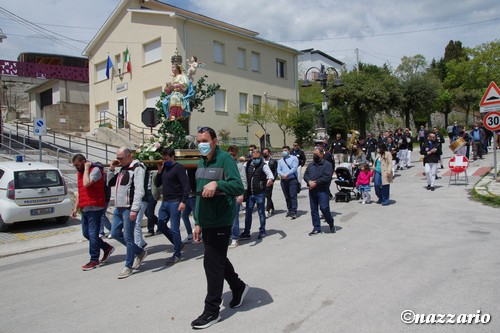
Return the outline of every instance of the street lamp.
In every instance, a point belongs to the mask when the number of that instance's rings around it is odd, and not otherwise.
[[[318,119],[316,131],[316,141],[322,141],[327,135],[327,123],[326,116],[328,109],[328,104],[326,90],[328,86],[327,84],[329,75],[335,75],[335,80],[332,86],[333,88],[338,87],[343,85],[343,84],[336,69],[332,67],[324,68],[326,67],[322,64],[319,69],[316,67],[310,67],[305,73],[303,82],[301,87],[309,87],[312,85],[311,81],[307,78],[307,74],[308,74],[310,70],[315,69],[319,72],[318,77],[314,80],[320,83],[322,88],[321,92],[323,97],[322,104],[322,111]]]

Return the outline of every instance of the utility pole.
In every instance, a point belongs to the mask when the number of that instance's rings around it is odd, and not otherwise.
[[[355,49],[356,57],[356,65],[357,71],[359,74],[359,52],[358,48]]]

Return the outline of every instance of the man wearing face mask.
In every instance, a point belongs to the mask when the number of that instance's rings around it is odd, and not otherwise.
[[[473,154],[473,160],[477,160],[477,158],[483,159],[483,143],[485,140],[486,135],[483,129],[479,127],[478,123],[474,124],[474,128],[470,131],[470,136],[472,140],[471,143]]]
[[[290,154],[290,146],[283,146],[282,153],[282,158],[278,162],[278,174],[280,177],[281,181],[280,181],[283,193],[284,194],[287,206],[287,212],[286,216],[296,220],[297,217],[297,211],[298,205],[297,200],[298,188],[300,185],[298,178],[297,170],[299,163],[298,158]]]
[[[336,232],[332,215],[330,210],[329,201],[329,189],[333,174],[333,169],[331,163],[324,161],[324,153],[322,149],[316,148],[313,152],[313,163],[308,164],[304,177],[304,181],[306,182],[309,189],[309,198],[311,213],[311,217],[313,226],[313,230],[309,234],[309,236],[317,235],[322,233],[318,205],[332,233]]]
[[[428,141],[422,145],[420,153],[422,155],[424,155],[423,161],[425,166],[425,171],[427,182],[427,190],[435,191],[435,183],[438,161],[439,163],[441,152],[441,146],[440,142],[436,140],[436,136],[435,133],[428,133]]]
[[[203,313],[191,323],[193,329],[202,329],[207,328],[221,320],[219,313],[222,300],[223,284],[224,279],[228,282],[233,297],[229,304],[232,309],[241,306],[249,288],[238,276],[227,256],[229,242],[236,206],[237,208],[236,198],[244,193],[244,187],[236,164],[230,155],[220,149],[215,131],[208,127],[200,127],[197,134],[198,150],[204,157],[199,161],[196,173],[196,184],[197,196],[195,208],[195,227],[193,233],[194,240],[199,243],[203,238],[204,250],[203,262],[207,283],[207,294],[205,298],[205,305]]]
[[[163,199],[158,214],[158,228],[174,246],[174,253],[171,258],[167,261],[166,265],[173,265],[181,260],[181,247],[182,245],[180,231],[180,221],[181,215],[185,208],[185,205],[189,197],[190,187],[189,180],[184,166],[175,161],[175,150],[169,147],[164,149],[162,153],[163,157],[163,163],[158,163],[158,172],[155,181],[156,186],[162,186],[162,195]],[[171,225],[171,229],[167,225],[170,219]]]
[[[265,225],[266,220],[265,211],[265,199],[266,187],[271,186],[274,180],[274,177],[268,165],[262,159],[260,151],[254,149],[251,162],[247,163],[246,168],[247,189],[248,193],[247,198],[247,202],[245,214],[245,227],[244,232],[240,235],[240,239],[250,239],[250,232],[252,221],[252,215],[255,204],[257,204],[258,213],[260,222],[259,234],[258,239],[262,239],[266,236]]]

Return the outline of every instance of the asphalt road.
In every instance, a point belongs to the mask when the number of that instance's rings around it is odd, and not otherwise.
[[[376,204],[362,205],[357,202],[331,204],[337,228],[337,234],[329,234],[327,224],[323,226],[324,234],[310,237],[311,226],[307,190],[302,191],[299,198],[299,218],[292,220],[285,218],[284,202],[279,185],[275,186],[274,198],[277,211],[267,222],[267,237],[261,241],[257,240],[258,218],[254,212],[253,238],[228,253],[239,275],[251,288],[241,309],[230,309],[231,291],[225,286],[221,311],[222,321],[208,329],[212,332],[500,332],[500,260],[498,256],[500,233],[498,210],[471,200],[470,190],[479,177],[469,174],[470,185],[448,185],[449,180],[446,176],[437,181],[436,192],[426,191],[420,162],[415,167],[399,172],[391,188],[391,205],[384,207]],[[174,249],[162,235],[147,239],[149,255],[139,270],[127,279],[119,281],[116,277],[123,267],[125,248],[114,240],[110,241],[117,249],[105,265],[92,271],[84,272],[79,268],[88,260],[88,242],[79,242],[0,258],[1,297],[0,314],[0,332],[191,332],[190,322],[202,312],[206,286],[202,263],[203,244],[186,245],[183,254],[185,260],[171,267],[163,265]],[[404,324],[401,319],[403,310],[411,310],[418,314],[477,314],[483,320],[490,316],[489,324]],[[77,231],[26,241],[53,245],[55,237],[77,239]],[[492,156],[472,164],[471,168],[487,165]],[[2,247],[13,246],[11,242],[0,245],[0,252]],[[67,228],[78,228],[75,223]]]

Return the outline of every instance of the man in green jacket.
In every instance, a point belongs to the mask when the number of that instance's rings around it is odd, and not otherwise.
[[[197,195],[194,215],[195,219],[195,228],[193,232],[193,237],[196,242],[204,241],[204,266],[207,283],[207,294],[205,300],[204,312],[190,324],[195,329],[202,329],[207,328],[221,320],[219,313],[222,296],[224,280],[228,282],[234,296],[230,304],[231,308],[240,307],[249,289],[248,285],[239,278],[227,256],[229,242],[236,206],[236,197],[243,194],[244,188],[235,162],[230,155],[219,148],[217,139],[214,129],[207,127],[200,127],[197,136],[198,149],[203,157],[200,161],[196,173],[196,187]]]

